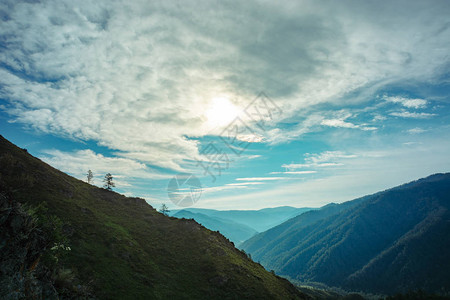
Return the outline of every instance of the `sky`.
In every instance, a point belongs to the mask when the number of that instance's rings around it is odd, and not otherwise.
[[[314,207],[346,201],[440,172],[450,172],[450,1],[440,1],[271,1],[15,1],[1,0],[0,5],[0,134],[49,164],[83,181],[89,168],[94,173],[94,185],[102,186],[105,173],[113,174],[117,192],[144,198],[157,209],[163,202],[171,209],[179,208],[172,200],[196,194],[193,207],[220,209],[256,209],[279,206]],[[183,184],[186,178],[197,178],[202,189]],[[179,189],[168,193],[168,186],[178,178]]]

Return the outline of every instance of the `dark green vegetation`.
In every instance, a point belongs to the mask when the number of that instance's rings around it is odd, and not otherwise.
[[[289,282],[268,272],[260,265],[252,261],[242,252],[234,248],[233,244],[221,235],[205,228],[194,221],[167,217],[156,211],[142,199],[125,197],[116,193],[92,186],[71,177],[51,167],[18,148],[0,136],[0,181],[1,193],[11,195],[10,201],[19,202],[32,209],[46,201],[47,210],[45,214],[35,213],[38,220],[44,220],[44,215],[56,217],[63,222],[64,244],[72,249],[59,257],[58,267],[71,275],[64,282],[73,283],[92,291],[97,298],[106,299],[288,299],[300,299],[304,296]],[[18,281],[22,280],[32,261],[50,250],[47,240],[35,249],[42,249],[33,254],[20,269]],[[11,244],[9,240],[1,239],[2,251],[26,252],[30,249],[27,243]],[[6,276],[3,272],[0,281]]]
[[[13,200],[10,194],[1,188],[0,200],[0,299],[55,299],[59,297],[63,299],[72,298],[82,298],[87,299],[91,297],[89,289],[80,283],[70,269],[66,269],[61,263],[61,258],[65,256],[70,249],[67,245],[67,236],[64,232],[64,223],[56,216],[49,214],[44,201],[38,206],[30,208],[23,207],[19,202]]]
[[[334,204],[328,205],[319,210],[307,212],[254,237],[243,243],[242,248],[251,254],[254,260],[259,261],[268,268],[302,282],[319,282],[349,290],[388,294],[401,293],[420,288],[428,292],[446,294],[450,292],[450,282],[448,272],[450,268],[450,173],[435,175],[376,194],[338,205]]]

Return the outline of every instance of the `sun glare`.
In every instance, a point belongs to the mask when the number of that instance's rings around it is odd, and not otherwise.
[[[218,97],[212,99],[209,105],[209,107],[205,114],[206,115],[208,124],[212,127],[220,127],[228,125],[235,118],[238,116],[240,110],[228,99],[224,97]]]

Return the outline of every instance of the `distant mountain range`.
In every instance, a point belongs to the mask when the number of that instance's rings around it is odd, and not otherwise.
[[[175,210],[171,212],[172,216],[179,218],[193,219],[207,228],[214,231],[218,231],[233,242],[238,246],[244,241],[255,235],[256,233],[261,232],[278,225],[289,219],[312,209],[313,208],[298,208],[286,206],[269,208],[258,210],[228,210],[224,211],[208,209],[190,208],[179,210]]]
[[[251,259],[220,234],[209,230],[192,220],[184,220],[165,216],[148,205],[144,199],[128,197],[87,184],[53,168],[12,144],[0,135],[0,299],[307,299],[302,293],[286,280],[267,271]]]
[[[450,267],[450,174],[438,174],[369,196],[340,204],[330,204],[318,210],[306,212],[250,239],[241,245],[242,249],[250,253],[255,261],[259,261],[268,269],[302,282],[318,282],[350,290],[389,294],[411,290],[422,289],[426,291],[445,294],[450,292],[450,282],[448,274]]]

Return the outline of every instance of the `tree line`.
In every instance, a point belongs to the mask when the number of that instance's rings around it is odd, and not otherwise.
[[[115,183],[114,183],[112,174],[111,173],[107,173],[104,178],[103,181],[104,183],[103,188],[107,189],[108,190],[112,190],[112,187],[115,187]],[[86,175],[87,177],[87,183],[92,184],[93,184],[93,181],[94,177],[93,172],[89,169]]]

